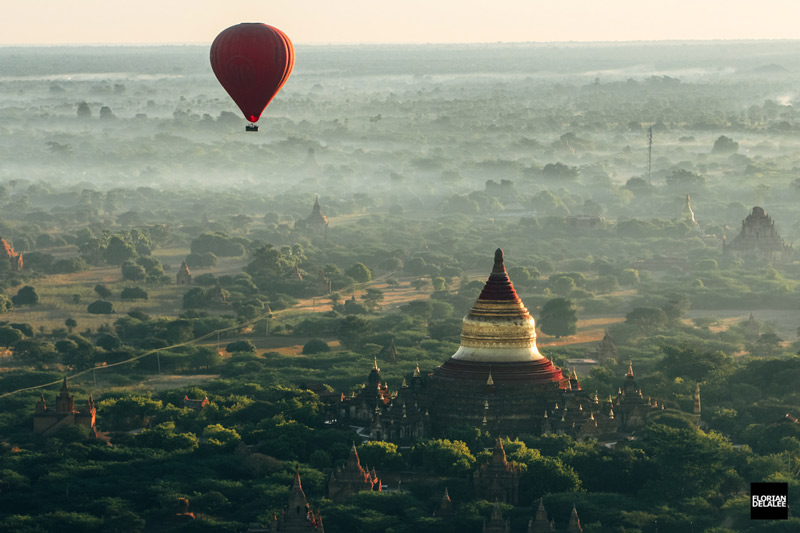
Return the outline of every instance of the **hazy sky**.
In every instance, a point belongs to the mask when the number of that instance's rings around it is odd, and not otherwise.
[[[420,43],[453,42],[597,41],[728,39],[800,39],[800,1],[794,0],[598,0],[190,0],[78,0],[74,2],[59,0],[0,0],[0,5],[5,5],[0,23],[0,45],[21,44],[208,43],[224,28],[240,22],[264,22],[283,29],[295,43]]]

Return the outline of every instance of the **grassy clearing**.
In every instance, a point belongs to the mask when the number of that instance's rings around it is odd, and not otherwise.
[[[166,266],[170,282],[163,284],[123,281],[119,267],[111,266],[93,267],[85,271],[68,274],[50,275],[27,283],[34,286],[39,296],[39,305],[14,308],[1,319],[11,322],[32,324],[36,330],[50,331],[64,327],[64,321],[71,317],[78,322],[77,331],[94,330],[103,325],[112,323],[120,316],[132,310],[137,309],[154,316],[176,317],[182,312],[182,298],[188,287],[175,285],[174,276],[183,258],[188,253],[187,249],[174,248],[158,250],[153,255]],[[106,285],[113,293],[109,300],[113,305],[115,313],[110,315],[95,315],[87,312],[87,306],[99,298],[93,288],[98,284]],[[237,274],[246,263],[246,258],[222,258],[213,269],[196,269],[193,274],[212,273],[216,275]],[[136,286],[143,288],[149,295],[149,300],[122,301],[119,296],[123,288]],[[80,295],[80,303],[74,303],[74,295]]]
[[[785,340],[792,341],[797,338],[798,326],[800,326],[800,310],[782,310],[759,309],[757,310],[689,310],[686,316],[691,319],[698,318],[711,317],[719,322],[722,329],[734,324],[747,321],[752,311],[756,321],[766,324],[767,328],[772,328],[777,335]]]
[[[624,322],[624,317],[620,316],[608,316],[606,317],[596,317],[579,320],[577,326],[577,333],[571,336],[562,338],[557,338],[544,335],[537,330],[537,345],[541,347],[554,346],[561,346],[592,343],[599,342],[604,336],[606,329],[612,325],[619,323]]]

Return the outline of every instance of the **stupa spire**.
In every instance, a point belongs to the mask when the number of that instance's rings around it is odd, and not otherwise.
[[[504,263],[504,255],[502,249],[498,248],[495,252],[493,268],[487,281],[479,297],[479,300],[520,300],[506,271]]]
[[[463,321],[460,347],[452,359],[487,362],[512,362],[535,361],[544,359],[536,347],[536,335],[534,319],[518,296],[505,268],[503,251],[498,248],[495,253],[492,270],[476,302]]]

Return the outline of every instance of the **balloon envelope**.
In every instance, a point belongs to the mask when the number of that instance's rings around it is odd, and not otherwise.
[[[218,80],[250,122],[258,121],[263,111],[288,79],[294,63],[294,50],[291,42],[285,34],[277,28],[261,23],[242,23],[223,30],[213,41],[210,52],[211,66]]]

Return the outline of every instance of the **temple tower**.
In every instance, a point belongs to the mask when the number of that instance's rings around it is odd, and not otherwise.
[[[433,435],[440,435],[449,428],[461,424],[482,425],[494,435],[517,435],[521,433],[540,433],[543,422],[542,416],[547,406],[556,403],[559,393],[570,388],[570,382],[552,362],[540,354],[536,345],[535,321],[517,295],[505,269],[502,249],[495,252],[494,263],[490,276],[476,302],[462,322],[461,344],[455,354],[434,370],[427,383],[427,405],[430,411]]]
[[[447,488],[446,487],[443,496],[437,507],[434,511],[433,516],[436,517],[451,517],[455,515],[455,511]]]
[[[507,461],[501,438],[497,438],[490,462],[479,466],[473,476],[475,492],[476,497],[487,500],[493,500],[514,505],[518,504],[520,470]]]
[[[541,498],[534,518],[529,521],[527,533],[553,533],[553,529],[550,522],[548,521],[546,509],[543,504],[543,499]]]
[[[363,491],[381,490],[381,482],[374,470],[370,471],[362,466],[359,459],[355,443],[353,443],[347,462],[344,466],[337,469],[331,474],[328,485],[328,494],[330,499],[338,502],[344,500],[356,492]]]
[[[179,269],[176,275],[176,281],[178,285],[192,285],[192,275],[187,265],[185,259],[181,264]]]
[[[499,502],[495,502],[489,521],[484,521],[483,529],[483,533],[510,533],[510,524],[509,520],[503,518],[502,510],[500,509]]]
[[[573,503],[573,508],[570,517],[566,533],[582,533],[583,529],[581,525],[575,505]]]
[[[760,257],[775,262],[783,262],[791,260],[793,253],[792,245],[786,245],[776,229],[774,222],[762,207],[755,206],[750,214],[743,220],[740,233],[728,245],[727,241],[723,241],[723,253],[736,257],[753,256]]]

